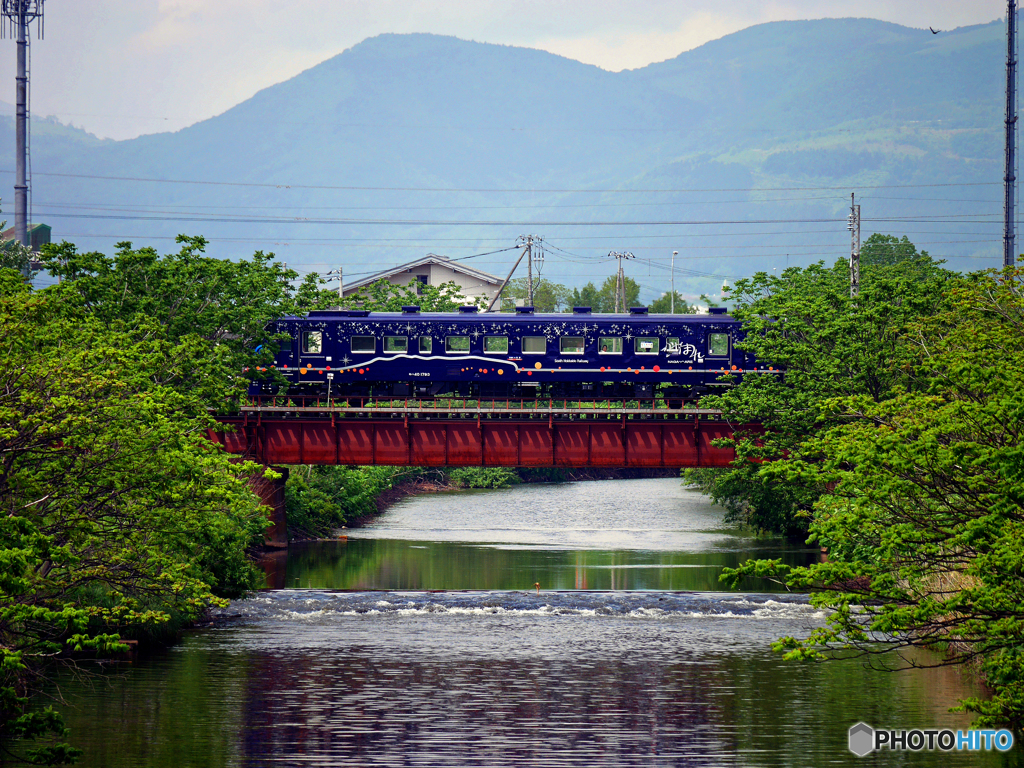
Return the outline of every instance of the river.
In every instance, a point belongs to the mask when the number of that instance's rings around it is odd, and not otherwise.
[[[60,681],[73,741],[87,750],[83,766],[539,766],[623,766],[1018,765],[1021,745],[1007,752],[880,752],[858,759],[847,750],[847,728],[859,721],[886,728],[967,728],[970,717],[948,712],[958,699],[981,693],[971,676],[948,668],[886,671],[894,657],[807,665],[785,662],[768,648],[778,636],[804,634],[825,620],[806,600],[763,583],[745,584],[742,592],[725,593],[717,579],[722,568],[756,556],[802,564],[820,555],[799,543],[755,538],[722,523],[723,511],[673,478],[520,486],[503,490],[433,494],[405,499],[368,527],[346,531],[348,539],[295,546],[267,567],[272,589],[232,604],[167,652]]]

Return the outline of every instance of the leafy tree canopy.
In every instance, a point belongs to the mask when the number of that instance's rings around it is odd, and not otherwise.
[[[673,297],[671,292],[666,292],[649,305],[650,313],[667,314],[672,311],[672,301]],[[674,310],[675,314],[690,314],[696,312],[696,306],[691,307],[682,297],[678,292],[675,292]]]
[[[538,312],[560,312],[571,307],[572,294],[564,285],[552,282],[546,278],[536,277],[533,282],[533,305]],[[515,305],[525,303],[528,298],[528,288],[526,278],[516,278],[509,281],[502,295],[502,311],[513,311]]]
[[[30,273],[30,265],[32,257],[32,251],[21,243],[14,240],[0,241],[0,269],[11,269],[21,273]],[[5,229],[7,222],[0,223],[0,230]]]
[[[848,264],[840,260],[830,269],[820,263],[803,269],[794,267],[777,276],[761,273],[732,286],[733,315],[744,322],[747,335],[741,347],[754,356],[760,365],[785,370],[784,378],[771,373],[745,376],[741,385],[716,397],[704,398],[703,405],[724,410],[733,421],[764,424],[765,435],[738,435],[736,465],[726,472],[700,475],[706,491],[726,506],[731,517],[761,530],[797,534],[806,530],[810,512],[822,489],[814,484],[786,480],[763,464],[791,453],[808,437],[835,423],[836,416],[827,404],[834,397],[862,395],[877,403],[890,397],[908,380],[909,353],[904,342],[910,323],[935,313],[952,274],[923,257],[908,262],[864,271],[858,300],[850,300]]]
[[[1024,425],[1024,269],[945,279],[939,307],[907,322],[892,369],[899,370],[881,398],[866,391],[838,391],[819,408],[834,415],[826,428],[793,445],[790,455],[762,468],[771,481],[821,488],[810,526],[811,539],[828,548],[828,561],[803,568],[789,568],[773,561],[750,562],[729,575],[760,574],[784,580],[791,589],[817,591],[812,602],[832,610],[828,624],[805,639],[786,638],[776,646],[796,658],[820,658],[838,647],[875,655],[895,646],[943,646],[946,654],[936,663],[959,663],[979,659],[994,695],[990,700],[966,700],[963,707],[979,714],[982,726],[1009,724],[1019,731],[1024,727],[1024,550],[1024,448],[1021,441]]]
[[[892,235],[874,233],[861,245],[860,258],[862,267],[883,266],[890,266],[921,257],[927,257],[928,253],[924,251],[918,252],[915,245],[904,235],[902,239]]]
[[[581,288],[573,288],[567,301],[567,306],[572,307],[591,307],[593,312],[603,312],[602,299],[598,290],[593,282],[588,282]]]
[[[156,629],[174,617],[190,620],[223,596],[235,596],[258,585],[260,576],[246,552],[262,539],[267,520],[257,496],[249,490],[247,477],[263,468],[233,462],[212,447],[205,432],[213,425],[201,393],[160,383],[187,380],[197,361],[194,336],[173,341],[159,320],[138,315],[130,327],[116,327],[65,301],[69,291],[31,291],[15,271],[0,270],[0,413],[0,748],[12,749],[11,739],[63,735],[58,715],[51,710],[27,712],[23,676],[60,651],[90,649],[102,652],[118,651],[122,634]],[[60,741],[37,748],[26,756],[41,762],[60,762],[73,757],[75,751]]]
[[[381,279],[340,300],[334,292],[322,291],[318,302],[320,306],[339,306],[349,308],[358,308],[381,312],[399,312],[403,306],[419,306],[422,312],[451,312],[468,303],[486,306],[483,301],[471,302],[461,294],[459,286],[453,281],[437,285],[425,285],[413,280],[406,286],[397,285],[385,279]]]
[[[616,279],[615,275],[611,275],[602,284],[600,288],[595,287],[594,282],[589,282],[580,289],[573,289],[568,298],[567,306],[590,306],[595,313],[611,313],[615,311],[615,295]],[[626,311],[631,307],[641,305],[639,301],[640,287],[636,281],[627,276],[625,280],[626,286]]]

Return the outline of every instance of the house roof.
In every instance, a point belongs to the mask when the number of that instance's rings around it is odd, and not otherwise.
[[[448,257],[434,254],[428,254],[420,259],[385,270],[352,283],[345,284],[345,293],[353,291],[382,279],[386,279],[401,273],[415,268],[432,264],[436,264],[495,285],[500,285],[502,279],[489,273],[465,265],[459,262],[453,261]]]
[[[36,230],[41,230],[52,231],[52,228],[48,224],[38,223],[35,224],[29,223],[26,228],[26,232],[30,233]],[[15,237],[15,227],[11,227],[0,232],[0,239],[5,240],[13,240]]]

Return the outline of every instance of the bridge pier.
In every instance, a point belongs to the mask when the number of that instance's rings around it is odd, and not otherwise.
[[[287,548],[288,544],[288,535],[285,502],[285,485],[290,471],[284,467],[269,467],[282,476],[274,481],[260,475],[253,478],[250,482],[251,487],[260,497],[264,505],[271,508],[270,523],[266,529],[265,540],[265,546],[276,549]]]

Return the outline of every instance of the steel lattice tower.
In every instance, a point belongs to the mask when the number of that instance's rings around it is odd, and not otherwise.
[[[1,0],[0,13],[3,17],[3,37],[10,36],[17,40],[16,111],[16,170],[15,193],[15,239],[28,247],[28,192],[29,188],[28,167],[28,99],[29,95],[28,62],[29,25],[34,21],[38,21],[37,33],[40,39],[43,35],[43,10],[44,0]]]
[[[1015,137],[1017,116],[1016,111],[1016,37],[1017,5],[1016,0],[1008,0],[1007,17],[1006,107],[1005,128],[1005,163],[1004,186],[1005,195],[1004,212],[1004,266],[1013,266],[1015,262],[1015,233],[1014,229],[1015,205],[1014,195],[1015,189]]]

